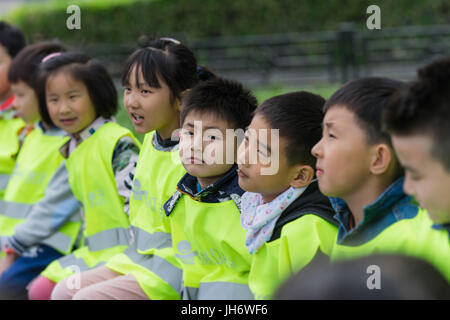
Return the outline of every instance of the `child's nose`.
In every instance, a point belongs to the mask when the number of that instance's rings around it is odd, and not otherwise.
[[[247,150],[245,146],[245,142],[243,141],[240,145],[237,152],[237,163],[246,166],[249,164],[245,162],[247,151]]]
[[[311,150],[311,154],[315,157],[318,158],[321,156],[321,141],[323,140],[320,140],[316,145],[315,144]]]

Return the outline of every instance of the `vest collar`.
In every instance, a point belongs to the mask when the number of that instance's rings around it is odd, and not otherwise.
[[[395,181],[373,202],[367,205],[363,209],[363,218],[358,225],[356,225],[352,230],[350,227],[350,221],[353,217],[347,204],[343,199],[332,197],[329,198],[334,210],[336,211],[335,219],[339,221],[339,226],[338,241],[340,242],[349,235],[359,229],[364,228],[368,225],[372,224],[375,221],[389,214],[394,206],[402,199],[405,201],[409,201],[411,197],[406,195],[403,190],[403,186],[404,176]]]
[[[177,191],[172,196],[164,205],[164,209],[167,216],[169,216],[175,205],[183,194],[188,196],[197,201],[201,202],[214,203],[227,201],[231,198],[240,209],[240,198],[244,192],[238,185],[237,165],[236,164],[217,181],[197,193],[197,178],[187,173],[182,178],[177,185]]]

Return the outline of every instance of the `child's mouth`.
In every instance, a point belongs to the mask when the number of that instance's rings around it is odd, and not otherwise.
[[[67,126],[73,124],[77,118],[71,118],[69,119],[60,119],[60,122],[65,126]]]
[[[132,120],[134,124],[139,124],[143,122],[144,121],[144,117],[134,113],[130,113],[131,117]]]

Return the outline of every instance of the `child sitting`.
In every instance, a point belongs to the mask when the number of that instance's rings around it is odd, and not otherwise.
[[[325,101],[322,97],[308,92],[293,92],[268,99],[257,108],[244,140],[239,149],[239,184],[246,192],[242,197],[241,205],[242,211],[241,219],[243,228],[247,230],[246,243],[248,250],[253,256],[249,279],[250,289],[257,300],[271,298],[278,286],[290,275],[306,266],[317,256],[330,255],[337,230],[330,201],[319,191],[315,173],[315,159],[311,154],[311,147],[321,139],[321,124],[323,117],[322,107]],[[275,164],[274,172],[262,172]],[[252,154],[258,156],[252,161]]]
[[[252,298],[248,285],[248,276],[251,258],[244,245],[244,233],[240,225],[240,198],[243,192],[238,185],[236,158],[235,130],[243,129],[249,124],[252,113],[256,107],[256,98],[238,82],[218,78],[201,84],[189,91],[182,102],[180,144],[180,158],[187,173],[179,182],[175,193],[163,206],[170,222],[174,254],[183,272],[182,299],[247,299]]]
[[[429,257],[430,261],[450,280],[450,200],[448,193],[450,186],[450,160],[448,156],[450,152],[450,58],[443,58],[420,69],[418,73],[419,78],[395,94],[385,108],[384,119],[386,126],[392,137],[393,145],[400,162],[405,170],[405,178],[403,186],[406,193],[414,197],[423,209],[426,209],[432,221],[428,224],[423,241],[424,251]]]

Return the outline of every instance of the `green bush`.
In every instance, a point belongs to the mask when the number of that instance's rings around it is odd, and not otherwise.
[[[57,38],[66,43],[79,45],[95,43],[116,43],[126,44],[133,43],[141,34],[170,35],[188,39],[207,37],[328,30],[336,30],[342,21],[352,21],[361,28],[365,28],[367,19],[366,8],[373,3],[381,7],[382,28],[396,26],[430,24],[450,24],[450,3],[446,0],[397,0],[393,1],[369,0],[236,0],[105,0],[88,1],[58,0],[25,5],[11,12],[5,19],[20,26],[31,41]],[[67,30],[66,21],[69,16],[65,9],[72,4],[78,4],[81,10],[81,30]]]

